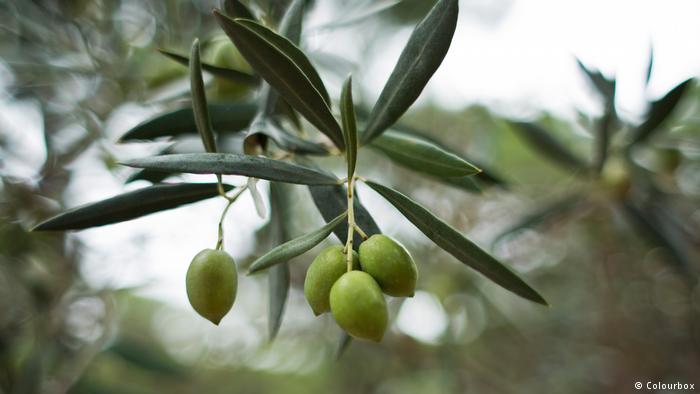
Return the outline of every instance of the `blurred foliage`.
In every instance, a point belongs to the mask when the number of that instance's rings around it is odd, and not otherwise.
[[[190,393],[196,391],[211,393],[323,392],[350,393],[549,392],[553,393],[628,392],[635,381],[697,382],[700,365],[700,291],[697,278],[700,244],[700,139],[700,88],[690,85],[683,100],[647,144],[626,151],[628,131],[637,124],[621,119],[610,138],[611,154],[600,168],[602,176],[578,176],[556,167],[522,142],[510,122],[481,105],[454,112],[430,106],[415,110],[401,121],[495,170],[510,186],[489,189],[477,196],[408,171],[367,150],[360,168],[403,188],[455,226],[484,242],[496,240],[495,253],[531,279],[554,304],[547,311],[511,297],[462,267],[426,240],[389,225],[384,228],[409,246],[422,270],[418,288],[435,298],[447,317],[444,332],[435,340],[418,340],[396,323],[382,345],[353,344],[338,362],[332,360],[337,332],[323,318],[312,324],[297,315],[310,314],[299,293],[308,259],[292,262],[292,291],[288,314],[275,343],[252,340],[226,326],[214,333],[181,316],[187,313],[135,294],[134,289],[116,289],[88,283],[81,272],[84,245],[65,233],[27,233],[32,224],[63,209],[74,165],[88,150],[97,150],[106,169],[117,161],[116,136],[104,132],[117,112],[137,102],[169,110],[184,98],[186,69],[155,51],[158,47],[184,54],[194,36],[205,38],[204,58],[215,63],[218,41],[209,11],[216,2],[103,0],[99,1],[17,1],[0,3],[0,67],[7,101],[32,103],[42,116],[44,162],[31,177],[13,176],[11,159],[26,153],[13,151],[13,140],[0,131],[0,393]],[[583,113],[577,122],[544,113],[537,122],[563,146],[592,163],[597,158],[594,132],[599,121]],[[376,15],[377,21],[414,21],[424,14],[429,2],[405,1]],[[229,99],[250,98],[243,87],[222,85],[213,79],[210,92]],[[283,2],[266,1],[254,9],[273,16]],[[293,192],[301,210],[312,211],[307,193]],[[253,258],[269,247],[262,231]],[[398,302],[389,305],[394,318],[404,307]],[[262,324],[252,323],[260,338],[266,337]],[[299,235],[310,219],[291,227]],[[245,66],[230,55],[225,65]]]

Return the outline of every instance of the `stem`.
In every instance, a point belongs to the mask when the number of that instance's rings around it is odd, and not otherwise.
[[[231,206],[244,191],[247,190],[247,184],[235,192],[232,196],[228,196],[224,194],[221,195],[228,200],[228,202],[221,215],[218,225],[218,236],[215,250],[221,250],[223,246],[224,232],[223,222]],[[220,188],[220,194],[223,188],[219,182]]]
[[[347,209],[348,215],[347,219],[348,225],[348,234],[346,244],[344,250],[346,254],[347,264],[347,272],[352,271],[353,253],[353,240],[354,232],[357,227],[355,223],[353,197],[354,180],[351,176],[348,180],[347,193]]]

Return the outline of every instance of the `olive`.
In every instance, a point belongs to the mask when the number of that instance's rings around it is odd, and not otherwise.
[[[234,259],[226,251],[206,249],[198,253],[191,262],[186,275],[186,286],[188,298],[193,308],[202,316],[217,325],[231,308],[235,300],[237,291],[237,272]]]
[[[416,265],[411,256],[404,247],[389,237],[381,234],[376,234],[360,244],[359,251],[360,262],[362,269],[373,277],[384,292],[389,295],[398,297],[403,296],[412,297],[415,292],[416,283],[418,274]]]
[[[387,306],[380,288],[376,281],[367,273],[360,271],[350,271],[342,275],[331,288],[330,297],[330,306],[332,314],[340,327],[353,337],[378,342],[382,339],[387,326],[388,317]]]
[[[307,301],[314,313],[317,316],[330,310],[329,296],[331,288],[336,281],[347,271],[347,263],[346,256],[343,252],[343,246],[332,246],[325,249],[315,258],[307,271],[304,286],[304,291]],[[353,257],[353,269],[359,269],[359,258],[357,252],[352,251]]]

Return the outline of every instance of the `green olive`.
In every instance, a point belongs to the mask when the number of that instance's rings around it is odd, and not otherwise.
[[[387,306],[380,288],[376,281],[367,273],[360,271],[350,271],[342,275],[331,288],[330,297],[330,306],[332,314],[340,327],[353,337],[378,342],[382,339],[387,326],[388,317]]]
[[[237,272],[235,262],[229,254],[221,250],[205,249],[198,253],[192,261],[186,275],[186,284],[187,294],[191,305],[200,315],[217,325],[232,307],[236,297],[237,289]]]
[[[329,294],[332,286],[347,270],[347,265],[346,256],[343,252],[343,246],[332,246],[323,250],[314,260],[307,271],[304,286],[304,291],[306,298],[314,313],[317,316],[330,310]],[[359,269],[359,258],[357,252],[353,251],[353,269]]]
[[[360,244],[359,251],[360,262],[362,269],[373,277],[385,293],[392,296],[400,297],[404,296],[411,297],[414,295],[418,273],[416,265],[411,256],[404,247],[389,237],[381,234],[376,234]]]

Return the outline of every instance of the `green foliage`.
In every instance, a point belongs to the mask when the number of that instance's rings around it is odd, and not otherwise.
[[[345,80],[338,103],[340,123],[331,110],[333,104],[319,73],[301,48],[305,1],[291,1],[285,12],[271,21],[257,15],[239,1],[224,1],[224,11],[214,10],[214,18],[252,68],[255,75],[200,61],[199,41],[195,38],[188,58],[166,50],[160,53],[189,67],[191,107],[169,112],[137,125],[121,137],[120,141],[175,139],[199,132],[206,153],[191,152],[177,153],[172,144],[155,156],[131,160],[123,164],[143,169],[128,179],[160,182],[168,176],[187,173],[217,175],[218,185],[156,185],[62,214],[36,229],[63,229],[117,222],[203,198],[220,196],[228,201],[218,225],[219,231],[215,254],[223,254],[224,219],[229,209],[247,189],[259,207],[263,202],[254,185],[257,178],[271,181],[269,200],[271,218],[262,231],[273,247],[249,265],[249,274],[268,269],[268,334],[272,340],[280,330],[291,283],[289,261],[324,241],[333,232],[345,246],[334,245],[336,275],[324,284],[322,294],[342,329],[339,354],[350,344],[350,336],[377,341],[382,339],[389,318],[380,287],[388,294],[401,297],[414,295],[418,270],[409,253],[395,241],[381,234],[380,228],[356,195],[355,182],[364,182],[390,202],[439,247],[511,292],[542,305],[544,298],[498,260],[463,236],[460,232],[405,195],[356,174],[361,162],[360,142],[376,150],[403,167],[470,192],[481,188],[470,176],[481,176],[485,186],[502,183],[496,177],[486,174],[455,151],[423,134],[397,126],[388,131],[416,100],[447,53],[456,28],[458,1],[439,0],[414,30],[371,113],[359,120],[365,131],[359,132],[350,76]],[[198,312],[217,324],[233,304],[233,298],[211,303],[207,296],[218,294],[217,276],[207,276],[210,270],[201,268],[202,275],[187,280],[188,294]],[[326,225],[294,239],[289,226],[297,216],[285,184],[305,184]],[[203,71],[246,89],[258,87],[259,97],[256,105],[245,101],[208,103]],[[336,156],[345,155],[347,178],[340,181],[327,166],[316,163],[312,156]],[[247,176],[250,181],[229,195],[231,188],[220,183],[222,175]],[[334,147],[306,133],[299,114],[333,142]],[[244,154],[227,152],[227,143],[239,143]],[[202,189],[201,195],[183,194],[196,186]],[[326,304],[312,308],[317,314],[329,308]],[[313,268],[306,279],[313,281]],[[360,249],[359,267],[356,256]],[[360,267],[364,272],[351,272]]]

